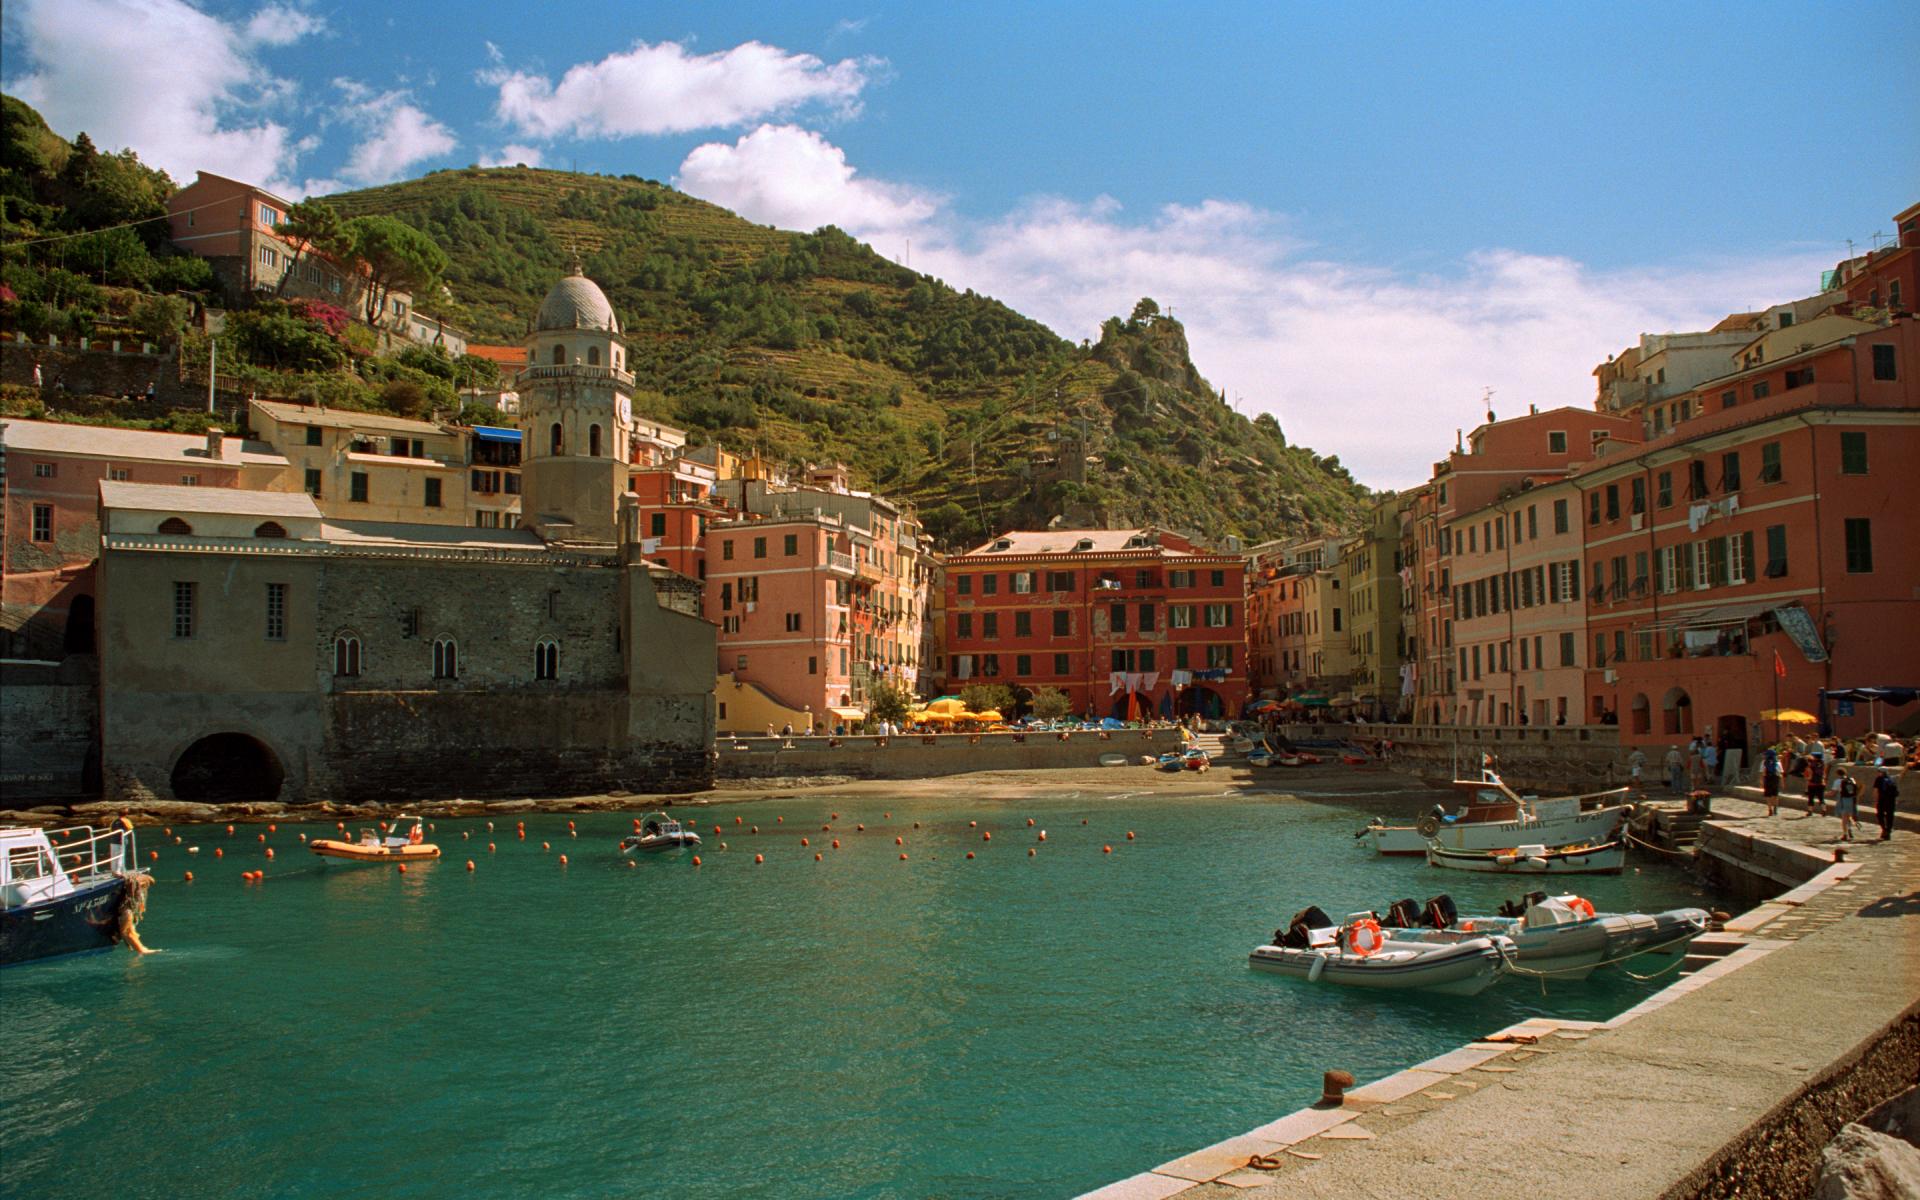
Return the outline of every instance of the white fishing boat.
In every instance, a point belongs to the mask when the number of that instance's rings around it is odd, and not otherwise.
[[[142,951],[136,927],[152,877],[138,869],[135,836],[130,826],[118,825],[104,830],[85,826],[48,831],[32,827],[0,827],[0,967],[108,948],[122,940]]]
[[[1490,850],[1457,850],[1444,847],[1436,841],[1429,844],[1427,855],[1429,865],[1451,869],[1485,872],[1506,873],[1618,874],[1624,869],[1625,843],[1621,841],[1551,847],[1541,844],[1529,844]]]
[[[1371,913],[1354,914],[1345,924],[1335,925],[1317,906],[1297,914],[1287,929],[1275,931],[1273,943],[1255,948],[1249,956],[1250,968],[1312,982],[1371,989],[1420,990],[1452,995],[1477,995],[1507,971],[1513,951],[1512,942],[1501,936],[1473,937],[1445,944],[1392,940]]]
[[[1516,793],[1490,768],[1477,780],[1456,780],[1453,786],[1468,795],[1458,811],[1450,814],[1439,805],[1412,825],[1392,825],[1377,817],[1355,836],[1369,839],[1377,854],[1411,856],[1425,854],[1430,841],[1452,851],[1498,850],[1521,844],[1556,846],[1612,841],[1631,809],[1626,788],[1546,799]]]
[[[701,839],[697,833],[662,812],[654,812],[634,820],[634,832],[622,840],[618,848],[624,852],[659,852],[699,846]]]
[[[1583,980],[1596,968],[1646,954],[1677,952],[1706,930],[1711,916],[1702,908],[1681,908],[1655,914],[1596,913],[1591,903],[1580,896],[1535,892],[1514,903],[1503,904],[1498,915],[1460,916],[1448,895],[1433,896],[1421,907],[1406,899],[1391,905],[1381,920],[1390,941],[1448,945],[1494,934],[1512,939],[1516,966],[1554,979]]]

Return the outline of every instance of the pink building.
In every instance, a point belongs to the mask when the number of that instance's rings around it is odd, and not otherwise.
[[[287,461],[264,445],[219,434],[191,435],[14,419],[0,423],[0,449],[4,450],[5,535],[0,570],[0,627],[4,627],[6,657],[49,659],[93,649],[94,563],[99,553],[99,484],[102,480],[223,488],[267,488],[286,471]]]

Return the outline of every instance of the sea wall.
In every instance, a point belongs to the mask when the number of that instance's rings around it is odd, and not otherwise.
[[[96,687],[91,675],[92,656],[76,656],[61,664],[13,662],[0,664],[0,737],[4,737],[4,748],[0,750],[0,801],[12,807],[43,800],[68,800],[97,791],[95,750],[98,712]]]
[[[1711,820],[1701,823],[1696,849],[1695,872],[1704,880],[1737,900],[1748,902],[1766,900],[1805,884],[1834,863],[1834,858],[1808,847],[1753,834],[1734,824]]]
[[[1134,765],[1144,756],[1156,756],[1180,748],[1179,733],[1171,728],[1146,731],[1114,731],[1109,737],[1091,732],[1072,732],[1065,741],[1054,734],[963,734],[828,738],[823,737],[755,738],[718,742],[717,778],[725,780],[836,776],[866,779],[906,779],[995,770],[1099,767],[1102,755],[1123,754]]]
[[[1391,741],[1390,768],[1441,785],[1477,768],[1483,755],[1490,755],[1505,779],[1513,786],[1536,791],[1566,793],[1600,790],[1624,783],[1628,776],[1616,726],[1464,726],[1329,723],[1279,726],[1278,733],[1296,741],[1351,742],[1370,747],[1382,739]],[[1649,764],[1650,776],[1659,764]]]

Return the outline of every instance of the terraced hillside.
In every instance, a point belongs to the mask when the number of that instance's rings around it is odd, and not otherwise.
[[[1345,524],[1367,494],[1336,461],[1287,444],[1271,417],[1249,422],[1223,403],[1188,359],[1184,330],[1149,301],[1104,325],[1098,343],[1076,346],[1004,305],[902,268],[831,226],[807,235],[773,230],[649,180],[522,168],[472,168],[328,198],[346,215],[394,215],[432,234],[451,256],[447,295],[416,301],[492,341],[518,341],[547,286],[576,259],[606,289],[626,328],[642,390],[636,407],[706,437],[792,459],[842,458],[870,485],[915,500],[937,533],[955,544],[1016,523],[1151,523],[1252,540]]]

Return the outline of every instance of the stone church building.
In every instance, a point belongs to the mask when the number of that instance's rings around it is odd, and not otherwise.
[[[576,274],[558,281],[540,308],[519,385],[526,456],[521,530],[329,520],[305,494],[102,481],[98,595],[102,774],[106,798],[245,799],[346,802],[705,789],[713,779],[715,626],[698,617],[669,574],[641,557],[637,512],[625,488],[633,384],[610,303],[592,281]]]

